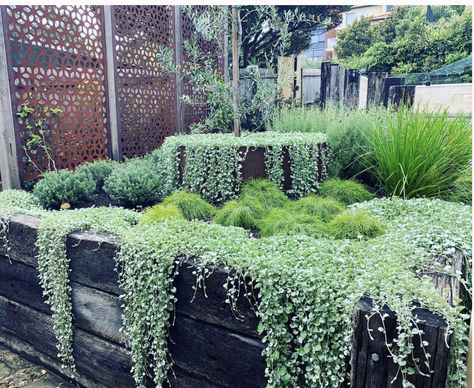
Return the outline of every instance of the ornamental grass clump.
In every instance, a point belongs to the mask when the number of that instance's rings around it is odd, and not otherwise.
[[[326,198],[314,195],[310,195],[293,202],[290,202],[287,206],[291,211],[318,217],[323,221],[326,222],[330,221],[333,217],[345,210],[345,206],[341,203],[331,198]]]
[[[275,117],[271,126],[272,131],[293,133],[297,132],[322,133],[326,134],[330,148],[331,162],[328,166],[328,173],[330,177],[340,177],[351,178],[362,173],[366,170],[362,156],[366,154],[368,149],[368,140],[366,134],[375,123],[383,123],[386,117],[382,109],[373,107],[366,110],[349,109],[332,104],[328,104],[324,109],[317,108],[282,108]]]
[[[213,220],[215,223],[226,226],[232,226],[241,227],[248,230],[257,230],[266,212],[262,205],[256,201],[251,201],[247,199],[243,199],[239,200],[232,200],[225,203],[221,209],[217,210],[216,214]]]
[[[87,172],[74,172],[67,170],[59,170],[61,171],[48,172],[43,175],[43,178],[36,183],[33,189],[34,194],[45,208],[57,209],[65,202],[72,204],[89,199],[91,195],[95,192],[96,186],[93,176]]]
[[[472,203],[472,168],[466,168],[463,172],[453,183],[448,192],[444,197],[447,200],[455,202],[460,202],[471,205]]]
[[[363,239],[376,237],[384,233],[384,225],[380,220],[366,212],[362,211],[347,211],[334,217],[332,221],[330,221],[327,227],[328,233],[337,239]]]
[[[472,156],[471,152],[472,148],[471,119],[462,115],[451,118],[447,111],[432,113],[401,107],[395,115],[388,114],[384,125],[376,125],[369,133],[370,146],[371,152],[366,163],[377,179],[379,184],[387,196],[398,196],[405,198],[439,196],[448,193],[451,184],[462,175]]]
[[[288,197],[280,189],[277,184],[267,179],[251,179],[244,183],[241,193],[241,199],[245,198],[252,201],[258,201],[267,212],[276,207],[284,207],[289,201]]]
[[[344,180],[337,178],[329,179],[323,182],[319,192],[321,196],[331,198],[340,202],[346,205],[350,205],[359,202],[367,201],[373,199],[374,195],[367,190],[364,185],[361,184],[352,180]]]
[[[121,205],[131,207],[147,205],[151,204],[159,200],[162,196],[162,178],[155,165],[149,160],[141,158],[137,158],[118,165],[106,179],[103,188],[106,193],[115,201]]]
[[[77,167],[76,172],[86,172],[91,174],[93,178],[96,183],[96,192],[102,189],[105,179],[111,174],[114,169],[118,164],[118,162],[110,160],[98,160],[96,161],[90,162],[82,164]]]
[[[275,208],[265,217],[260,226],[260,229],[262,237],[277,236],[285,236],[304,235],[318,238],[327,236],[325,223],[317,216],[295,212],[288,208]]]
[[[145,210],[145,211],[140,220],[140,224],[148,224],[162,221],[169,218],[184,218],[180,210],[176,205],[170,204],[164,205],[166,204],[159,204]]]
[[[177,191],[164,199],[162,203],[164,205],[175,205],[179,210],[183,217],[189,221],[194,220],[209,221],[215,213],[215,208],[210,204],[205,201],[197,194],[191,193],[184,191]]]

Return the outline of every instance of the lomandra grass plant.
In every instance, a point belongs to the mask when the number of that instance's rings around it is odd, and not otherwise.
[[[451,118],[446,111],[433,114],[417,110],[413,110],[402,106],[396,114],[387,114],[385,125],[376,125],[369,133],[370,146],[372,150],[368,164],[386,195],[406,198],[421,197],[430,197],[442,195],[448,190],[450,185],[460,176],[471,159],[471,129],[470,118],[461,115]]]

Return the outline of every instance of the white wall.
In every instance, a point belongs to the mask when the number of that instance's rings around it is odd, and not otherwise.
[[[421,109],[425,109],[431,111],[442,110],[447,109],[450,114],[455,114],[459,113],[468,114],[472,114],[472,83],[466,84],[445,84],[425,86],[416,86],[415,93],[415,98],[414,105],[419,107]]]
[[[359,109],[364,109],[367,107],[368,91],[368,77],[362,76],[360,76],[359,100],[359,106],[358,104]]]

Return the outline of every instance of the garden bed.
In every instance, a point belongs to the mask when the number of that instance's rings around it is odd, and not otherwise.
[[[236,197],[240,191],[241,181],[252,178],[268,178],[282,188],[287,194],[297,197],[316,192],[320,184],[327,177],[328,147],[325,134],[316,133],[284,134],[270,131],[269,132],[244,134],[240,137],[236,137],[231,134],[224,134],[175,136],[167,138],[160,151],[161,161],[166,169],[167,182],[165,191],[170,192],[182,187],[199,194],[206,200],[219,203]]]
[[[206,281],[206,296],[199,288],[195,294],[196,278],[193,259],[188,259],[180,268],[179,274],[174,281],[177,299],[176,318],[170,332],[169,350],[174,362],[173,373],[169,373],[170,385],[176,387],[218,386],[237,387],[245,386],[260,387],[266,386],[265,363],[262,353],[265,346],[259,333],[259,321],[247,300],[241,295],[237,301],[238,320],[226,302],[227,292],[222,286],[228,277],[228,270],[222,266],[216,267]],[[125,345],[127,341],[120,329],[122,322],[119,295],[123,292],[119,287],[115,259],[117,246],[114,238],[108,235],[83,232],[71,234],[67,241],[67,251],[71,267],[70,275],[74,320],[74,341],[73,350],[80,383],[88,387],[134,387],[130,354]],[[57,358],[56,342],[50,308],[45,303],[38,280],[36,241],[39,220],[26,216],[12,216],[8,235],[10,250],[8,259],[5,251],[0,252],[0,342],[57,372],[64,373]],[[351,386],[385,386],[396,376],[398,367],[390,359],[381,334],[375,329],[380,326],[380,318],[374,316],[369,322],[365,317],[371,313],[372,306],[370,300],[362,299],[355,308],[351,360],[347,359],[347,368],[352,364]],[[428,351],[434,355],[428,362],[435,373],[426,377],[417,372],[409,379],[417,386],[444,387],[447,372],[448,352],[445,339],[447,327],[445,321],[424,309],[416,308],[413,313],[423,320],[424,340],[429,340]],[[396,321],[393,312],[383,309],[389,316],[385,321],[389,342],[395,337]],[[415,348],[415,354],[423,359],[421,348]],[[399,375],[392,386],[401,386]],[[370,335],[367,324],[372,330]]]

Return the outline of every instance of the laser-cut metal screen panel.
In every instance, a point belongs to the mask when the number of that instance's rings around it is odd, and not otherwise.
[[[163,73],[157,63],[158,48],[162,45],[167,46],[175,50],[175,8],[170,6],[113,6],[113,13],[115,33],[116,68],[117,80],[117,92],[122,155],[127,157],[143,155],[157,148],[163,141],[165,137],[178,132],[178,118],[176,76]]]
[[[198,122],[205,118],[208,113],[208,107],[206,104],[206,98],[204,94],[195,92],[192,85],[189,81],[184,80],[182,88],[183,90],[183,94],[190,97],[194,104],[183,104],[183,123],[185,131],[189,131],[190,125]],[[224,55],[227,55],[224,49],[225,30],[223,25],[222,44],[220,47],[214,42],[205,41],[204,39],[200,39],[198,44],[202,53],[208,53],[216,56],[217,63],[217,70],[220,74],[224,74]],[[181,12],[181,20],[182,28],[181,32],[182,36],[182,42],[184,42],[190,38],[194,27],[191,20],[184,10]],[[181,45],[181,57],[182,55],[183,66],[186,66],[186,53],[184,52],[183,45]],[[204,11],[207,6],[192,6],[193,10],[199,12]]]
[[[32,119],[44,116],[44,109],[58,108],[63,112],[45,120],[46,143],[57,168],[73,168],[80,163],[109,156],[108,125],[106,102],[103,14],[103,8],[99,6],[5,6],[2,11],[7,54],[9,55],[9,74],[14,114],[20,111],[24,103],[35,110],[29,114]],[[38,171],[28,159],[23,149],[32,135],[26,125],[15,120],[21,179],[26,180],[38,178]],[[42,169],[46,168],[48,161],[47,154],[40,149],[30,153],[32,161]]]

